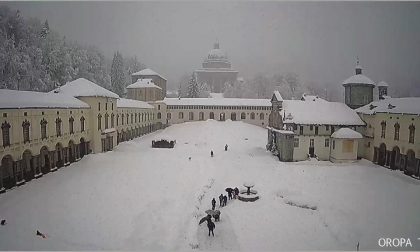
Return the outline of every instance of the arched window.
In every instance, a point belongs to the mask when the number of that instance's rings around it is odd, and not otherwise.
[[[253,111],[250,116],[251,118],[251,120],[255,120],[255,113]]]
[[[214,119],[214,112],[210,112],[209,118],[212,119]]]
[[[60,118],[57,118],[55,122],[56,122],[56,133],[57,137],[62,135],[61,127],[62,121]]]
[[[385,138],[386,128],[386,123],[387,122],[383,121],[381,123],[381,138]]]
[[[204,112],[200,112],[199,115],[199,120],[204,120]]]
[[[183,112],[179,112],[179,119],[183,119]]]
[[[126,117],[126,123],[128,126],[129,122],[129,114],[127,112]]]
[[[10,127],[11,127],[9,123],[8,122],[4,122],[1,127],[2,129],[2,135],[3,143],[3,147],[10,146]]]
[[[137,113],[135,113],[135,123],[137,123]]]
[[[101,121],[102,117],[101,114],[98,114],[98,119],[97,117],[98,123],[97,121],[98,126],[98,130],[101,130],[102,126],[101,128],[101,123],[102,119]]]
[[[395,123],[394,126],[394,140],[399,140],[399,135],[400,127],[399,123]]]
[[[161,113],[159,111],[157,114],[157,119],[161,119]]]
[[[122,117],[121,124],[124,125],[124,114],[122,114]]]
[[[23,137],[24,143],[29,142],[30,142],[30,133],[29,131],[30,125],[29,121],[25,120],[22,124],[23,132]]]
[[[415,127],[412,123],[409,127],[409,143],[414,143],[415,133]]]
[[[189,112],[189,120],[194,120],[194,113],[193,112]]]
[[[134,121],[134,117],[132,113],[131,115],[131,123],[132,125]]]
[[[117,114],[116,121],[116,126],[119,126],[119,114]]]
[[[114,114],[111,114],[111,128],[114,128]]]
[[[109,119],[109,115],[106,113],[104,117],[105,121],[104,125],[105,123],[105,129],[108,129],[108,125],[109,127],[108,123]]]
[[[167,113],[167,119],[170,120],[171,118],[171,113]]]
[[[71,117],[69,119],[69,132],[70,134],[74,134],[74,119],[75,118]]]
[[[242,120],[246,119],[246,115],[245,112],[242,112],[241,115],[241,120]]]
[[[41,127],[41,140],[43,139],[47,139],[47,121],[43,118],[40,123]]]
[[[81,132],[84,132],[85,130],[85,118],[82,116],[80,119],[80,126]]]
[[[264,120],[264,113],[260,113],[260,120]]]

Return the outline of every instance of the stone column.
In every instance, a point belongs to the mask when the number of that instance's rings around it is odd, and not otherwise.
[[[56,151],[50,151],[49,154],[49,160],[50,158],[49,166],[49,170],[51,171],[55,171],[57,169],[56,158]]]
[[[70,163],[70,154],[69,156],[70,152],[70,148],[69,147],[65,147],[64,150],[65,156],[64,154],[65,158],[65,165],[69,165]]]

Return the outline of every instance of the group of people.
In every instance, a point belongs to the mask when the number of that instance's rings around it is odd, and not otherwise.
[[[211,157],[215,156],[214,155],[214,153],[212,149],[210,153]],[[228,149],[228,145],[226,144],[224,148],[226,152]]]

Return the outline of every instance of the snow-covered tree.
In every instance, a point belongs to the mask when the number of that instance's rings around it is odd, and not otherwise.
[[[187,96],[187,97],[192,98],[198,98],[200,95],[200,88],[195,76],[195,74],[193,73],[188,83]]]
[[[116,93],[121,96],[124,94],[125,83],[124,64],[122,55],[117,51],[114,55],[111,68],[111,84],[112,90]]]

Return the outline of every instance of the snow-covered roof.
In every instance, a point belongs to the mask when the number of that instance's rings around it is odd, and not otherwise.
[[[330,125],[365,125],[356,112],[343,103],[337,102],[329,102],[323,99],[319,98],[314,101],[312,100],[283,100],[283,107],[281,114],[285,116],[284,123],[305,124]]]
[[[317,96],[312,95],[308,95],[304,93],[301,98],[301,100],[306,101],[327,101]]]
[[[176,98],[166,98],[162,101],[167,105],[187,105],[220,106],[262,106],[271,107],[271,103],[269,99],[253,99],[231,98]]]
[[[158,76],[165,80],[168,80],[165,77],[149,68],[147,68],[132,74],[132,76]]]
[[[343,85],[350,84],[360,84],[371,85],[375,85],[375,84],[371,79],[366,76],[362,74],[356,74],[347,79],[342,82]]]
[[[382,100],[374,101],[360,108],[356,109],[356,112],[364,114],[387,113],[411,114],[420,115],[420,97],[406,97],[402,98],[389,98]]]
[[[4,89],[0,89],[0,109],[23,108],[89,108],[89,105],[76,98],[72,96],[61,94],[52,93],[48,93],[29,91],[23,91]]]
[[[209,93],[210,98],[217,98],[215,99],[220,98],[218,99],[223,98],[224,98],[224,94],[222,93]]]
[[[232,72],[237,73],[238,71],[233,70],[229,68],[204,68],[202,69],[198,69],[194,71],[197,72]]]
[[[121,98],[117,100],[117,108],[139,108],[150,109],[154,108],[154,107],[146,102],[130,99]]]
[[[279,91],[275,90],[277,91],[274,91],[274,95],[277,101],[283,101],[283,99]]]
[[[334,132],[331,136],[332,138],[345,139],[362,139],[363,137],[360,133],[353,130],[349,128],[340,128],[340,129]]]
[[[277,129],[270,127],[268,127],[266,128],[276,132],[283,134],[294,135],[295,133],[293,131],[289,130],[283,130]]]
[[[376,85],[379,87],[388,87],[389,86],[388,83],[384,82],[386,81],[381,81]]]
[[[118,98],[120,97],[116,94],[90,81],[84,78],[80,78],[73,81],[69,82],[62,86],[50,92],[51,93],[59,93],[69,95],[75,97],[103,97]]]
[[[154,84],[154,83],[152,79],[138,79],[137,82],[133,83],[126,87],[126,89],[137,88],[155,88],[162,89],[162,88]]]

